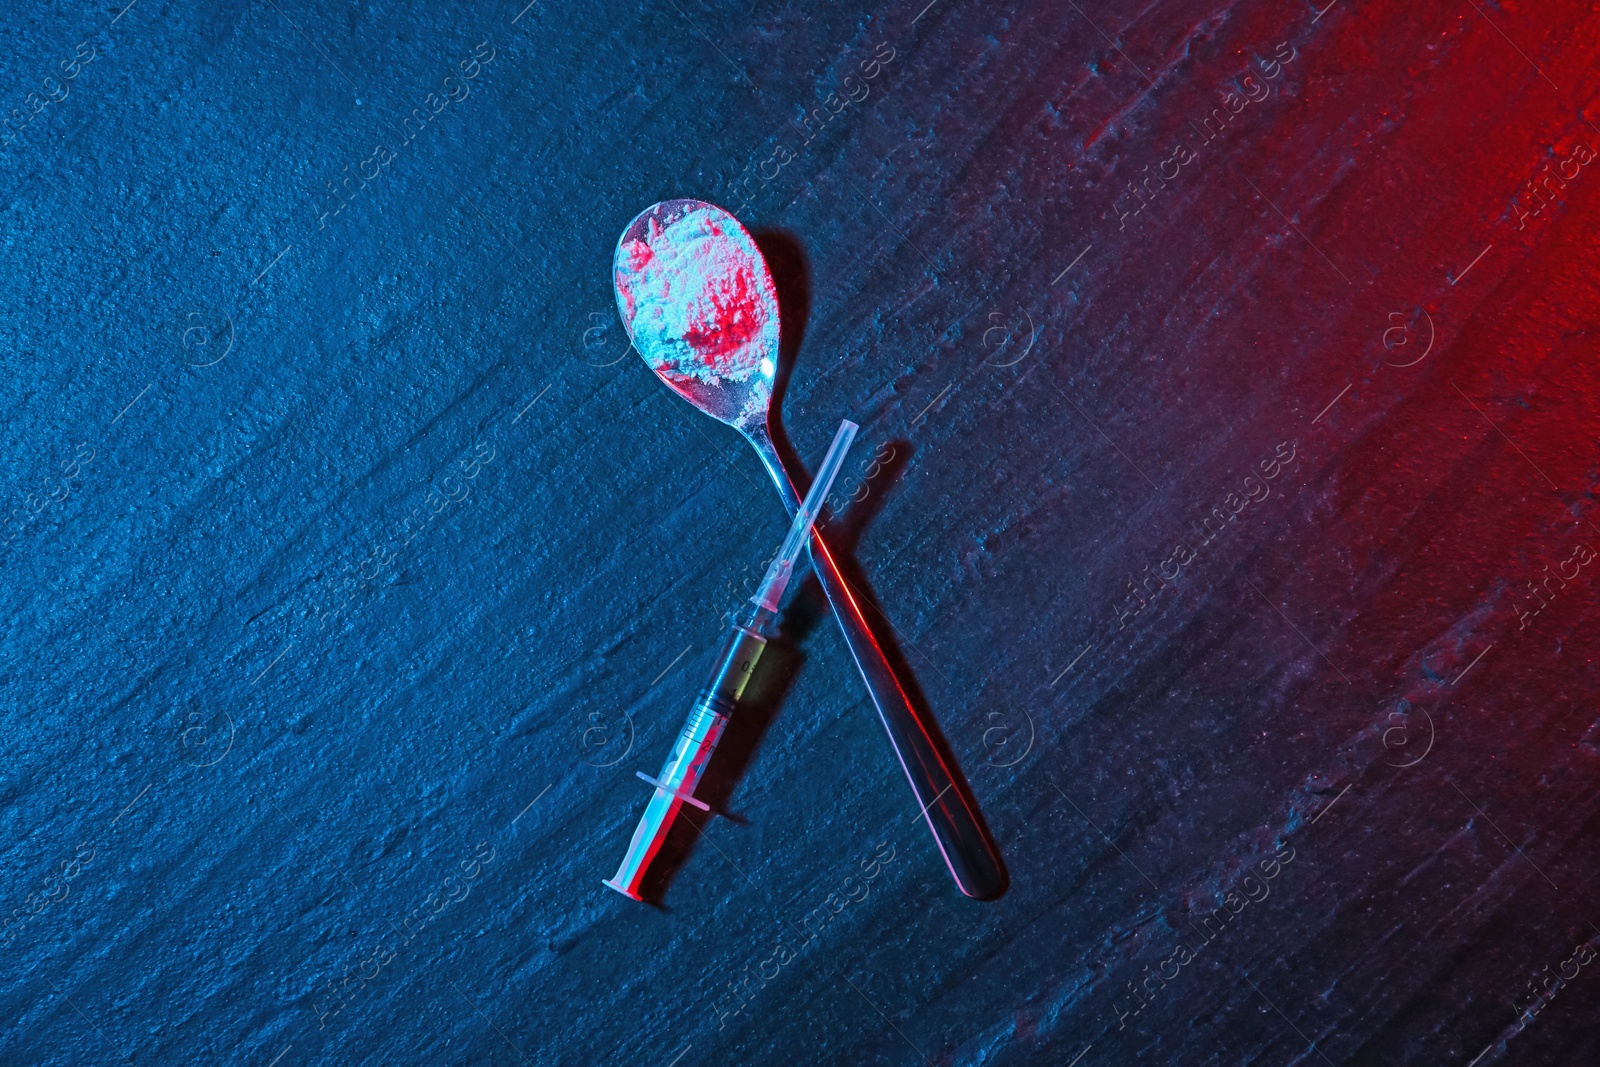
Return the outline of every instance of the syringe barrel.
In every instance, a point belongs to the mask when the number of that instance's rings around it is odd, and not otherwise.
[[[639,900],[639,888],[651,863],[667,836],[686,797],[692,797],[709,763],[716,746],[767,642],[755,629],[735,625],[726,639],[710,682],[697,699],[656,780],[656,787],[634,834],[618,872],[606,885]]]
[[[754,630],[734,625],[725,641],[712,678],[696,702],[658,776],[658,782],[677,793],[692,796],[727,723],[766,644],[766,639]]]
[[[752,672],[766,644],[766,640],[753,625],[734,624],[731,628],[718,659],[718,665],[704,695],[709,699],[725,701],[731,706],[740,699]]]

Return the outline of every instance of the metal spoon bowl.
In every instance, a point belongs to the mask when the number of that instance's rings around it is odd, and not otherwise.
[[[659,202],[636,216],[619,239],[614,255],[614,290],[620,315],[636,349],[665,384],[705,413],[746,433],[754,426],[765,426],[771,401],[779,339],[777,291],[768,266],[750,234],[735,217],[715,205],[689,198]],[[745,265],[762,304],[771,311],[759,331],[745,343],[758,350],[753,374],[742,379],[725,377],[710,381],[673,371],[679,353],[668,353],[650,338],[635,337],[635,321],[652,310],[631,294],[627,286],[632,272],[626,268],[630,248],[650,244],[655,236],[694,212],[701,212],[747,259]],[[703,279],[696,279],[683,291],[674,293],[674,298],[687,300],[704,295]]]

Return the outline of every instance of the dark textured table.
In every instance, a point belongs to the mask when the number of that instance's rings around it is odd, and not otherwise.
[[[4,524],[0,667],[5,727],[3,1064],[1296,1064],[1593,1064],[1600,1058],[1600,898],[1597,360],[1600,20],[1581,2],[905,3],[871,8],[688,0],[599,5],[122,1],[12,4],[4,10]],[[708,783],[720,814],[685,825],[651,907],[605,890],[648,792],[734,604],[783,530],[783,509],[745,445],[668,393],[628,349],[610,295],[612,244],[638,209],[678,195],[724,203],[753,228],[777,275],[785,310],[784,425],[794,454],[814,465],[842,416],[863,424],[832,524],[1005,855],[1010,891],[990,903],[961,897],[940,860],[813,579],[804,585]]]

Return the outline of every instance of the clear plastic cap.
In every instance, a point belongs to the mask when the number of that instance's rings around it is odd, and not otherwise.
[[[804,545],[858,430],[858,425],[847,419],[842,421],[809,492],[796,514],[781,548],[766,572],[762,584],[751,600],[763,611],[775,612],[792,574],[795,562]]]

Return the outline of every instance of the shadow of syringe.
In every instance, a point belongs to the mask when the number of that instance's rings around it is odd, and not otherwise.
[[[750,603],[736,617],[719,654],[710,681],[697,700],[657,777],[640,772],[636,775],[655,788],[616,875],[602,883],[635,900],[644,900],[639,891],[651,863],[657,857],[684,803],[708,812],[709,805],[693,796],[721,736],[766,645],[778,605],[792,575],[795,564],[857,432],[858,425],[845,419],[838,429],[822,465],[783,542]]]

